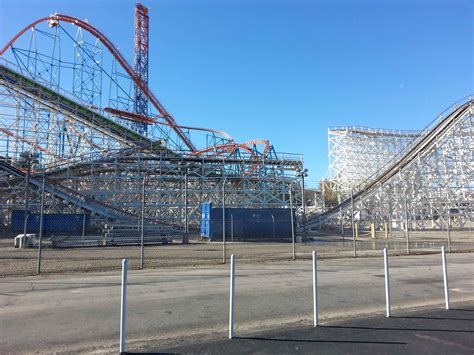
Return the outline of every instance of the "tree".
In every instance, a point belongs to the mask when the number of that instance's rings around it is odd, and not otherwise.
[[[320,189],[325,208],[326,209],[328,209],[337,206],[338,203],[338,199],[337,194],[335,191],[335,182],[330,180],[325,179],[320,181]]]

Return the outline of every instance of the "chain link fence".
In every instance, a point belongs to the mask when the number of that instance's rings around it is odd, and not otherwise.
[[[312,250],[317,250],[321,258],[362,257],[379,255],[386,246],[392,254],[410,254],[438,252],[443,244],[449,252],[474,251],[474,223],[468,220],[462,228],[454,228],[449,224],[442,229],[412,230],[401,227],[378,230],[371,224],[354,225],[347,223],[335,227],[325,226],[321,229],[309,229],[303,234],[288,235],[282,242],[243,242],[234,238],[234,230],[244,230],[237,224],[243,221],[226,217],[226,238],[225,243],[218,237],[212,241],[200,238],[198,226],[189,224],[185,207],[181,225],[160,223],[154,223],[145,212],[145,194],[142,194],[142,207],[137,209],[136,214],[119,218],[108,218],[82,210],[78,213],[77,208],[68,208],[66,201],[54,199],[54,191],[45,190],[45,178],[41,183],[18,191],[25,194],[23,203],[9,204],[9,208],[0,209],[0,276],[34,275],[44,273],[93,272],[119,269],[121,259],[128,258],[130,269],[211,265],[227,262],[231,254],[236,254],[241,262],[250,263],[278,260],[291,260],[295,258],[310,258]],[[291,228],[283,228],[273,216],[273,235],[287,234]],[[302,227],[302,221],[294,221],[294,233],[298,223]],[[221,225],[220,236],[223,229]]]
[[[393,230],[389,234],[384,231],[376,231],[369,228],[358,228],[352,235],[352,225],[344,225],[342,229],[326,229],[309,231],[306,241],[301,235],[296,235],[294,244],[290,242],[246,242],[232,241],[232,234],[226,235],[226,242],[202,240],[195,226],[190,226],[188,235],[172,226],[147,224],[139,217],[133,224],[129,220],[118,223],[94,217],[86,212],[69,214],[51,213],[51,206],[46,206],[44,195],[37,203],[30,203],[27,210],[19,208],[11,212],[9,224],[4,224],[0,237],[0,276],[34,275],[44,273],[93,272],[119,269],[121,259],[128,258],[130,269],[169,267],[214,265],[229,261],[231,253],[237,255],[242,263],[256,263],[269,261],[311,258],[311,250],[317,250],[321,258],[360,257],[379,256],[383,248],[387,247],[391,254],[437,253],[442,245],[453,252],[474,251],[474,231],[469,224],[461,230],[439,230],[407,231]]]

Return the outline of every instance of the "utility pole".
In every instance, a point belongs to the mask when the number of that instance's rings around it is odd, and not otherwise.
[[[303,234],[303,238],[306,238],[307,233],[306,228],[306,210],[305,191],[304,178],[308,176],[308,169],[304,169],[300,167],[296,169],[296,177],[300,177],[302,180],[302,206],[303,212],[302,216]]]

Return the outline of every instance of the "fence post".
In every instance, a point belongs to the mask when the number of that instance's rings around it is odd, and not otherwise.
[[[356,240],[358,237],[358,231],[357,224],[355,224],[354,217],[354,207],[353,190],[351,190],[351,216],[352,232],[353,252],[353,256],[354,258],[357,257],[357,253]]]
[[[317,281],[317,255],[315,251],[312,252],[313,270],[313,313],[314,327],[317,327],[319,323],[318,318],[318,302]]]
[[[121,296],[121,300],[120,323],[120,353],[125,353],[126,349],[126,295],[127,281],[128,263],[128,259],[122,259],[122,273]]]
[[[141,212],[141,228],[140,241],[140,269],[144,269],[144,224],[145,204],[145,176],[143,177],[142,186],[142,191]]]
[[[448,248],[448,252],[451,253],[451,232],[450,234],[451,224],[450,212],[448,209],[448,215],[447,232]]]
[[[43,229],[44,209],[44,204],[45,182],[45,177],[43,173],[43,175],[41,192],[41,196],[40,217],[39,231],[38,244],[38,254],[37,271],[37,275],[40,275],[41,271],[42,246],[42,233]]]
[[[184,191],[184,210],[185,230],[185,242],[188,243],[189,241],[189,231],[188,212],[188,188],[187,167],[185,170],[184,182],[185,186]]]
[[[340,208],[340,213],[341,234],[343,240],[344,242],[344,228],[343,211],[341,206]]]
[[[389,218],[388,227],[388,233],[389,237],[392,237],[392,218],[390,214]]]
[[[276,239],[275,240],[276,236],[275,231],[275,219],[273,214],[271,215],[272,219],[272,226],[273,238],[274,243]]]
[[[385,239],[388,239],[388,223],[386,222],[385,221],[384,225]]]
[[[225,177],[222,183],[222,230],[223,228],[222,235],[222,245],[223,249],[222,252],[223,252],[222,256],[224,265],[226,262],[226,225],[225,216],[226,218],[225,209],[225,184],[226,180]]]
[[[22,241],[21,245],[24,249],[25,248],[26,244],[26,238],[29,214],[29,181],[31,165],[31,158],[28,158],[27,163],[27,170],[25,178],[25,204],[24,221],[24,225]]]
[[[442,255],[443,275],[444,281],[445,301],[446,305],[446,309],[449,310],[450,308],[449,296],[448,279],[447,271],[446,258],[445,247],[443,246],[441,247]]]
[[[405,190],[404,206],[405,216],[405,231],[406,241],[407,255],[410,255],[410,250],[409,231],[409,223],[408,216],[407,197],[407,191]]]
[[[84,209],[83,212],[83,216],[82,233],[82,247],[84,247],[85,230],[86,218],[86,213]]]
[[[391,316],[390,298],[390,294],[389,273],[389,267],[388,262],[387,247],[383,249],[384,256],[384,260],[385,278],[385,284],[386,304],[386,316],[389,317]]]
[[[232,339],[234,335],[234,309],[235,287],[235,259],[233,254],[232,253],[230,263],[231,261],[230,276],[230,293],[229,314],[229,339]]]
[[[293,214],[292,189],[293,183],[290,183],[289,191],[290,207],[290,221],[291,225],[292,243],[292,259],[295,260],[296,260],[295,240],[294,221]]]

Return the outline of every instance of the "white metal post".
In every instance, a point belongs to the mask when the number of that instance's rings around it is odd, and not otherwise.
[[[235,259],[233,254],[232,253],[230,263],[231,261],[230,278],[230,293],[229,314],[229,339],[232,339],[234,334],[234,308],[235,286]]]
[[[385,284],[386,304],[386,316],[389,317],[391,316],[390,295],[389,273],[388,257],[387,252],[387,247],[383,249],[384,256],[384,260],[385,278]]]
[[[126,349],[126,295],[127,281],[128,263],[128,259],[122,259],[122,273],[121,296],[121,302],[120,325],[120,353],[125,353]]]
[[[450,308],[449,296],[448,279],[447,271],[446,258],[445,247],[443,246],[441,247],[442,253],[443,275],[444,281],[445,301],[446,305],[446,309],[449,310]]]
[[[314,327],[317,327],[319,323],[318,320],[318,303],[317,282],[317,255],[315,251],[312,252],[313,270],[313,313]]]

